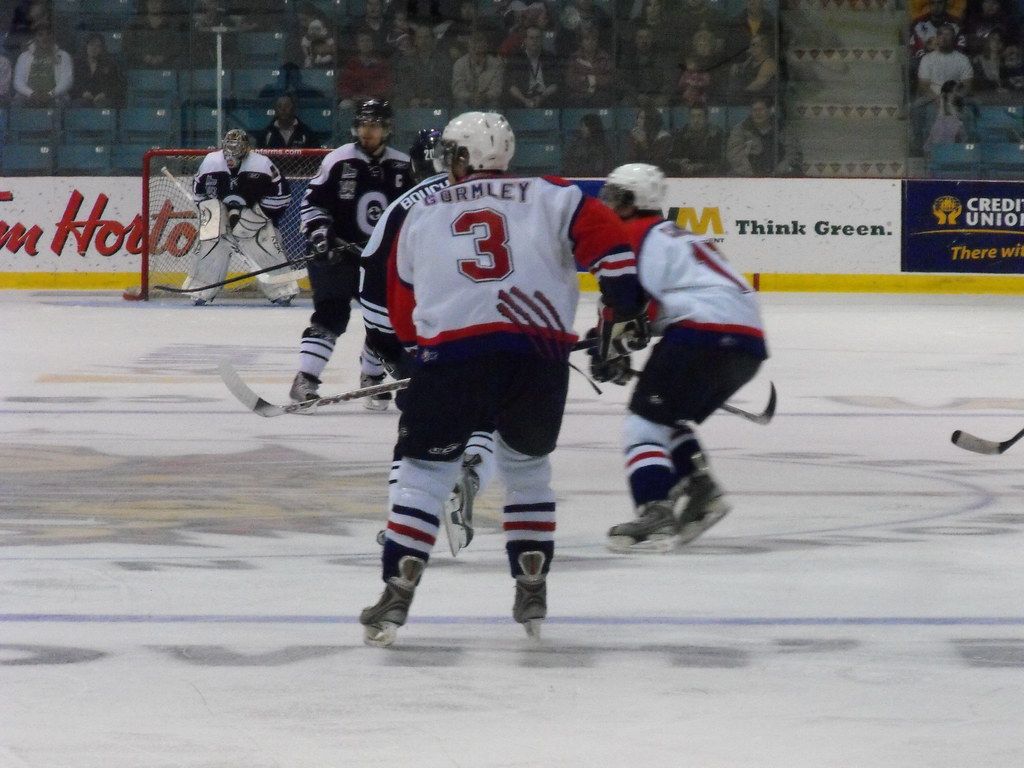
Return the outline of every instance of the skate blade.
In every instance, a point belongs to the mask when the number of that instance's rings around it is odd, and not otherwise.
[[[726,516],[731,510],[731,506],[723,501],[719,503],[717,501],[714,506],[709,510],[701,520],[683,526],[677,535],[678,545],[684,545],[690,543],[699,537],[706,531]]]
[[[397,638],[398,625],[392,622],[386,622],[364,626],[364,643],[369,646],[382,648],[391,646]]]
[[[523,622],[523,626],[526,633],[529,638],[535,641],[539,641],[541,637],[541,627],[544,619],[532,619]]]
[[[608,550],[615,553],[630,554],[663,554],[673,551],[677,545],[677,537],[673,535],[659,534],[638,542],[629,536],[607,536],[606,546]]]
[[[363,404],[365,409],[371,411],[379,412],[387,410],[390,400],[377,400],[373,398],[365,398]]]

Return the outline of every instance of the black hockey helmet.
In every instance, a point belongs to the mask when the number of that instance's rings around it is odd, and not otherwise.
[[[409,151],[414,176],[418,182],[437,172],[434,164],[435,150],[441,140],[441,131],[436,128],[424,128],[419,131],[416,139]]]
[[[374,123],[383,125],[388,133],[390,130],[394,114],[389,101],[385,99],[372,98],[361,102],[356,111],[353,121],[353,130],[361,125]]]

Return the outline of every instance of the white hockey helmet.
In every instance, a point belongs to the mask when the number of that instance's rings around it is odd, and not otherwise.
[[[443,152],[435,154],[435,168],[440,172],[449,170],[456,159],[465,159],[470,171],[506,171],[515,151],[515,137],[511,126],[503,115],[493,112],[466,112],[452,119],[442,132],[441,141]]]
[[[609,175],[601,192],[601,199],[613,208],[622,205],[631,205],[640,210],[662,210],[662,206],[667,193],[667,186],[664,173],[657,166],[641,163],[629,163],[615,168]]]

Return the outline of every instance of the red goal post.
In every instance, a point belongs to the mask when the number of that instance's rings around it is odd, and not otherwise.
[[[142,219],[146,224],[143,231],[140,277],[141,287],[138,298],[143,299],[183,295],[152,290],[155,285],[181,286],[199,246],[198,235],[199,210],[192,198],[192,181],[203,158],[214,149],[155,149],[147,151],[143,157],[142,180]],[[299,207],[308,182],[317,173],[322,159],[330,149],[265,149],[256,151],[270,158],[291,185],[291,200],[278,228],[282,247],[287,257],[303,255],[304,246],[299,229]],[[244,280],[224,288],[240,295],[257,295],[253,280]],[[229,276],[244,274],[251,269],[233,255],[229,269]]]

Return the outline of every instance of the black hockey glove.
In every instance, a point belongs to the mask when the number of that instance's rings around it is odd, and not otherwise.
[[[639,312],[629,315],[616,314],[610,308],[602,307],[597,331],[599,337],[597,356],[601,361],[609,361],[614,357],[628,356],[631,351],[638,351],[646,347],[650,340],[650,328],[647,316],[646,305]]]
[[[588,348],[589,362],[589,367],[591,378],[600,383],[606,383],[610,382],[621,386],[627,384],[632,376],[630,355],[626,354],[603,360],[598,357],[598,351],[597,347]],[[588,331],[586,335],[588,339],[598,337],[598,329],[594,328]]]
[[[321,227],[313,232],[310,237],[310,245],[311,253],[314,263],[321,265],[336,265],[348,258],[358,257],[361,253],[361,249],[352,244],[330,236],[328,227]]]

